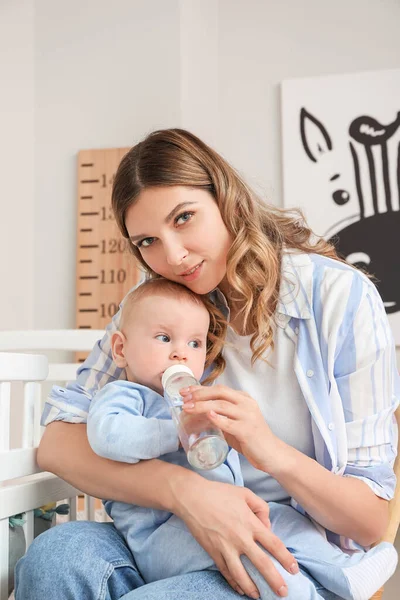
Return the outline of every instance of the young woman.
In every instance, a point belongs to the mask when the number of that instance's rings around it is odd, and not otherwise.
[[[299,599],[335,598],[299,568],[291,553],[270,529],[268,501],[282,502],[311,517],[326,537],[341,548],[361,551],[379,539],[387,524],[389,503],[395,488],[393,465],[396,452],[395,412],[399,388],[393,344],[383,304],[372,282],[363,274],[338,259],[333,246],[314,237],[299,214],[264,205],[218,154],[189,132],[175,129],[155,132],[130,150],[119,166],[114,183],[112,205],[122,235],[130,241],[132,252],[150,277],[161,276],[180,283],[199,294],[208,294],[229,319],[228,345],[225,350],[226,368],[216,386],[185,390],[186,410],[208,414],[225,433],[230,444],[240,452],[245,488],[206,480],[197,474],[157,459],[130,465],[98,458],[88,446],[85,422],[91,398],[108,381],[125,377],[111,359],[110,339],[118,324],[118,313],[103,338],[80,369],[77,381],[64,388],[54,387],[42,418],[47,427],[38,452],[38,463],[91,495],[169,511],[179,516],[203,548],[211,555],[220,572],[202,571],[145,585],[125,545],[111,524],[73,523],[56,528],[38,538],[17,567],[16,600],[41,600],[56,594],[58,600],[81,598],[97,600],[230,599],[241,593],[256,599],[257,590],[241,562],[256,566],[271,587],[271,599],[277,596]]]

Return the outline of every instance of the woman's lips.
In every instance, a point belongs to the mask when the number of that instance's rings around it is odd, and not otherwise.
[[[193,281],[199,277],[201,272],[204,261],[200,262],[194,269],[194,270],[186,274],[179,275],[186,281]]]

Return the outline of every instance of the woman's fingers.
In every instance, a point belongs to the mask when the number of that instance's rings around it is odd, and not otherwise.
[[[269,506],[262,499],[248,489],[246,500],[249,507],[264,527],[260,527],[256,521],[256,526],[253,530],[255,539],[264,548],[274,556],[289,573],[294,574],[299,571],[298,565],[296,560],[286,547],[284,543],[272,532],[269,517]]]
[[[188,388],[182,388],[179,392],[185,400],[191,396],[192,399],[198,401],[217,400],[224,400],[236,404],[243,401],[244,397],[251,398],[248,394],[240,391],[234,390],[226,386],[220,385],[213,386],[192,386]]]
[[[245,488],[247,492],[246,501],[248,505],[251,510],[261,522],[265,527],[270,528],[271,524],[269,517],[269,511],[270,513],[269,505],[265,501],[255,494],[246,488]]]
[[[233,554],[231,554],[223,559],[226,565],[226,569],[229,574],[229,578],[233,580],[238,587],[248,596],[251,598],[259,598],[260,595],[257,587],[248,574],[238,556]],[[224,572],[220,571],[227,580],[230,583]]]
[[[281,540],[273,533],[271,529],[265,528],[260,528],[257,532],[256,541],[260,543],[262,547],[270,553],[285,569],[287,571],[293,575],[299,572],[299,568],[297,562]],[[265,576],[262,569],[266,556],[262,549],[258,547],[258,551],[248,557],[258,569],[264,577]],[[268,563],[272,564],[270,560],[268,558]]]
[[[282,576],[275,567],[271,559],[257,544],[253,544],[250,549],[248,548],[245,555],[251,563],[259,572],[274,593],[279,597],[287,597],[287,584]]]
[[[287,585],[284,579],[274,565],[271,559],[253,539],[243,550],[242,553],[259,572],[268,584],[273,592],[279,597],[287,597]],[[238,592],[238,587],[248,596],[252,598],[259,598],[259,592],[251,577],[244,567],[239,557],[236,553],[229,552],[222,556],[216,564],[222,574],[231,586]],[[280,562],[287,560],[279,546],[273,538],[280,542],[271,532],[270,539],[264,541],[265,547],[270,547],[271,554],[277,558]],[[294,561],[293,556],[287,551],[291,558],[291,564]]]
[[[221,554],[217,560],[214,556],[215,563],[218,569],[223,576],[232,588],[236,591],[241,595],[244,595],[245,593],[240,586],[235,580],[230,572],[228,568],[225,560]],[[253,586],[254,588],[254,583]]]
[[[237,405],[228,402],[223,400],[213,400],[203,401],[199,400],[195,402],[185,400],[183,407],[184,410],[189,413],[207,413],[213,411],[218,414],[233,419],[237,419],[240,415],[240,411]]]

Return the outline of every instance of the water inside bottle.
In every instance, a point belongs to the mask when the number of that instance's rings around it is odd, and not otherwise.
[[[224,461],[226,457],[228,448],[226,441],[219,436],[211,435],[202,437],[193,444],[188,451],[187,455],[189,463],[195,468],[203,470],[211,470],[221,465]]]

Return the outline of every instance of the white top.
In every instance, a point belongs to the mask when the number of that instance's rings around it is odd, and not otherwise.
[[[238,390],[242,389],[250,394],[257,402],[265,419],[273,432],[282,440],[310,457],[315,458],[311,421],[311,416],[294,371],[295,345],[285,334],[283,326],[274,327],[275,348],[272,353],[269,348],[264,357],[268,358],[269,365],[263,360],[257,360],[252,368],[251,363],[252,352],[250,346],[251,336],[240,336],[228,327],[227,340],[223,353],[227,363],[226,370],[215,382]],[[244,485],[266,501],[290,502],[290,496],[274,478],[262,471],[255,469],[244,457],[240,455]],[[243,381],[247,382],[244,390]]]

